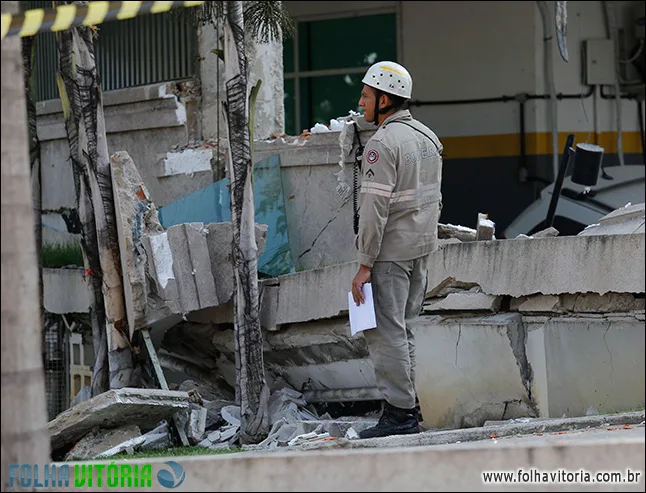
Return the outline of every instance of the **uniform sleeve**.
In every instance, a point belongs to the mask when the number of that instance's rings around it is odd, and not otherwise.
[[[364,150],[362,164],[363,175],[360,196],[360,212],[359,229],[357,241],[358,255],[358,262],[371,268],[380,252],[384,230],[388,217],[391,195],[396,184],[397,176],[395,159],[393,153],[382,142],[370,140]]]

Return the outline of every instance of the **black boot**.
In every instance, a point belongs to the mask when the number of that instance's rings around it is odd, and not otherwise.
[[[371,428],[366,429],[359,433],[359,438],[363,439],[368,438],[381,437],[393,435],[420,433],[417,409],[402,409],[386,403],[381,417],[377,425]]]

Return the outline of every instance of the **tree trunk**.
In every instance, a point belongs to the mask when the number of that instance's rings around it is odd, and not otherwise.
[[[241,408],[241,443],[258,443],[268,435],[268,408],[269,390],[265,380],[263,358],[263,343],[259,317],[257,257],[252,179],[252,164],[250,144],[247,68],[244,40],[242,1],[227,1],[227,21],[225,25],[225,60],[227,108],[225,112],[228,124],[229,158],[229,175],[231,182],[231,208],[233,228],[233,256],[235,268],[234,324],[237,376],[237,395]]]
[[[78,207],[82,225],[82,244],[90,285],[91,316],[93,327],[93,340],[96,358],[93,387],[93,395],[107,389],[106,358],[109,369],[109,388],[118,388],[134,385],[132,355],[130,349],[130,336],[126,318],[114,204],[101,91],[95,62],[92,32],[88,27],[79,26],[57,33],[60,66],[59,79],[59,89],[64,111],[66,128],[74,173]]]
[[[50,446],[46,413],[40,314],[38,306],[38,263],[35,248],[28,148],[28,140],[22,67],[21,43],[18,37],[12,36],[2,40],[1,166],[0,195],[2,199],[1,214],[1,261],[2,267],[1,284],[1,376],[2,380],[1,443],[2,491],[7,491],[9,464],[42,464],[50,462]],[[2,2],[2,12],[16,13],[18,9],[18,1]]]
[[[42,313],[44,309],[43,298],[42,255],[42,214],[41,210],[42,200],[41,187],[42,179],[40,149],[40,143],[37,133],[37,119],[35,103],[35,86],[34,67],[36,48],[36,36],[22,37],[23,74],[24,80],[29,142],[29,153],[34,221],[34,228],[39,275],[39,303]],[[41,319],[41,327],[45,321]]]

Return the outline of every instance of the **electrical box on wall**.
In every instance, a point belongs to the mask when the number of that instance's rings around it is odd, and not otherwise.
[[[589,85],[612,85],[615,81],[615,57],[613,41],[609,39],[592,39],[584,41],[585,65],[585,83]]]

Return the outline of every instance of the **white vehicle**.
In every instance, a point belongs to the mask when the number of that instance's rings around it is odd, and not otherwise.
[[[562,191],[557,206],[553,226],[559,230],[559,236],[576,235],[589,225],[598,223],[599,219],[610,212],[629,203],[635,204],[645,202],[645,173],[646,167],[642,165],[625,165],[605,168],[605,179],[602,171],[600,175],[596,186],[589,188],[573,183],[569,176],[564,179]],[[553,194],[554,183],[541,190],[541,197],[524,210],[506,229],[503,234],[505,238],[514,238],[521,234],[530,235],[546,228],[546,219],[550,202]]]

